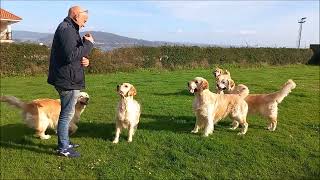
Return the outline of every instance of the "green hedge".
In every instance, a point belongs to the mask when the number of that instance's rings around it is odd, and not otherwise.
[[[275,65],[298,64],[306,64],[312,56],[312,50],[308,49],[271,48],[227,48],[213,47],[181,46],[163,46],[159,47],[144,47],[122,48],[108,52],[104,52],[99,49],[94,49],[89,57],[90,61],[90,66],[85,70],[89,73],[106,73],[118,71],[127,71],[143,68],[178,69],[187,68],[211,67],[215,65],[234,64],[241,66],[262,65],[266,64]],[[31,44],[1,44],[0,48],[1,70],[1,75],[9,76],[16,75],[26,75],[47,74],[50,50],[48,47]]]
[[[48,67],[48,59],[50,51],[47,46],[41,46],[33,44],[1,44],[0,47],[1,72],[1,75],[22,75],[20,74],[31,75],[39,74],[47,72]]]

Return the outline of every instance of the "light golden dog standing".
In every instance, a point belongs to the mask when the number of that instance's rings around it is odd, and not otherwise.
[[[132,138],[136,130],[138,125],[141,112],[139,103],[135,100],[133,98],[137,93],[136,89],[135,88],[132,84],[127,83],[123,83],[123,84],[117,86],[117,92],[120,96],[120,100],[117,107],[116,124],[116,128],[115,137],[113,141],[113,143],[118,143],[120,134],[123,128],[129,129],[128,134],[128,142],[132,142]]]
[[[57,129],[58,122],[61,109],[60,99],[47,99],[49,98],[41,99],[37,99],[30,102],[24,102],[13,96],[1,96],[0,101],[5,102],[22,110],[23,119],[27,126],[36,130],[35,135],[36,137],[40,137],[42,139],[48,139],[52,136],[44,134],[48,127],[56,131]],[[77,102],[75,106],[75,112],[74,116],[71,121],[69,126],[69,130],[70,134],[76,133],[77,127],[76,123],[78,123],[80,119],[80,116],[85,109],[87,104],[89,100],[89,95],[85,92],[80,92]]]
[[[286,83],[284,83],[279,91],[271,93],[265,94],[250,94],[246,96],[245,100],[248,104],[249,109],[248,112],[250,114],[258,114],[268,119],[269,123],[267,129],[271,131],[275,131],[277,124],[278,110],[278,106],[282,101],[296,86],[293,80],[289,79]],[[244,96],[250,92],[246,89],[240,87],[243,85],[236,85],[234,81],[231,78],[230,74],[228,75],[220,75],[216,80],[217,86],[218,88],[218,92],[222,92],[230,94],[244,94]]]
[[[197,77],[188,82],[188,88],[190,92],[195,94],[195,98],[193,102],[193,110],[196,116],[196,121],[194,129],[193,128],[192,133],[197,133],[200,129],[204,129],[204,136],[207,136],[213,133],[214,129],[214,124],[229,115],[234,121],[232,129],[236,129],[239,125],[239,124],[243,127],[239,135],[243,135],[247,132],[248,126],[246,119],[248,109],[248,105],[244,100],[244,98],[238,95],[232,95],[218,94],[212,93],[209,89],[209,85],[207,80],[201,77]]]

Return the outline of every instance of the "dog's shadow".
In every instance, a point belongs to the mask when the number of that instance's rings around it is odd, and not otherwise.
[[[154,95],[163,96],[194,96],[186,89],[181,90],[176,92],[164,93],[154,93]]]
[[[195,119],[194,117],[190,116],[179,116],[161,115],[145,114],[141,114],[141,118],[145,119],[143,120],[145,121],[140,122],[138,126],[138,129],[142,129],[156,131],[170,131],[174,132],[183,133],[189,132],[194,125]]]
[[[1,135],[0,140],[0,144],[2,148],[26,150],[44,154],[54,154],[57,147],[56,140],[52,144],[52,139],[46,140],[42,140],[37,137],[34,137],[35,130],[27,127],[25,124],[16,123],[18,124],[9,124],[0,126],[0,131]],[[70,135],[70,139],[78,137],[94,138],[96,139],[100,138],[108,141],[113,139],[114,133],[114,129],[115,131],[114,123],[101,123],[93,122],[95,123],[83,122],[78,123],[78,129],[76,133]],[[52,129],[47,129],[46,134],[50,134],[52,138],[58,135]]]
[[[101,139],[109,141],[110,140],[114,137],[115,125],[112,121],[112,123],[92,122],[81,122],[81,120],[79,124],[76,125],[79,127],[76,133],[73,134],[69,137],[77,137],[82,138],[80,137],[90,138]]]
[[[196,117],[192,116],[178,116],[162,115],[142,114],[141,113],[141,117],[148,120],[149,121],[144,121],[139,123],[139,129],[151,130],[156,131],[170,131],[176,133],[190,133],[193,129],[195,125]],[[231,127],[232,121],[230,118],[227,118],[221,121],[219,121],[216,125],[215,123],[215,128],[220,129],[227,129]]]
[[[54,149],[57,147],[55,144],[49,145],[42,141],[44,140],[37,139],[36,137],[33,137],[34,131],[33,129],[29,128],[24,124],[8,124],[0,127],[1,133],[0,144],[2,148],[15,149],[27,150],[45,154],[53,154],[55,153]]]

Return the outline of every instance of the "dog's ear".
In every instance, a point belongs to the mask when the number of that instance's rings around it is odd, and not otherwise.
[[[225,70],[225,74],[229,75],[230,77],[230,72],[227,70]]]
[[[137,92],[134,86],[132,86],[129,91],[128,94],[128,96],[134,96],[138,93]]]
[[[235,84],[233,80],[231,79],[228,80],[229,83],[228,84],[229,88],[227,89],[232,90],[234,88]]]
[[[203,89],[208,89],[209,87],[208,81],[204,79],[201,84],[202,89],[205,90]]]
[[[217,67],[216,68],[214,71],[214,75],[216,78],[220,76],[222,73],[222,69],[221,69]]]

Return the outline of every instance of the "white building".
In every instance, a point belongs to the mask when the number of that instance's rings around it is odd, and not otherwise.
[[[1,43],[5,42],[9,43],[13,42],[12,38],[12,34],[11,25],[18,22],[22,20],[23,19],[1,8],[0,9],[0,28],[1,32],[0,37],[0,41]]]

